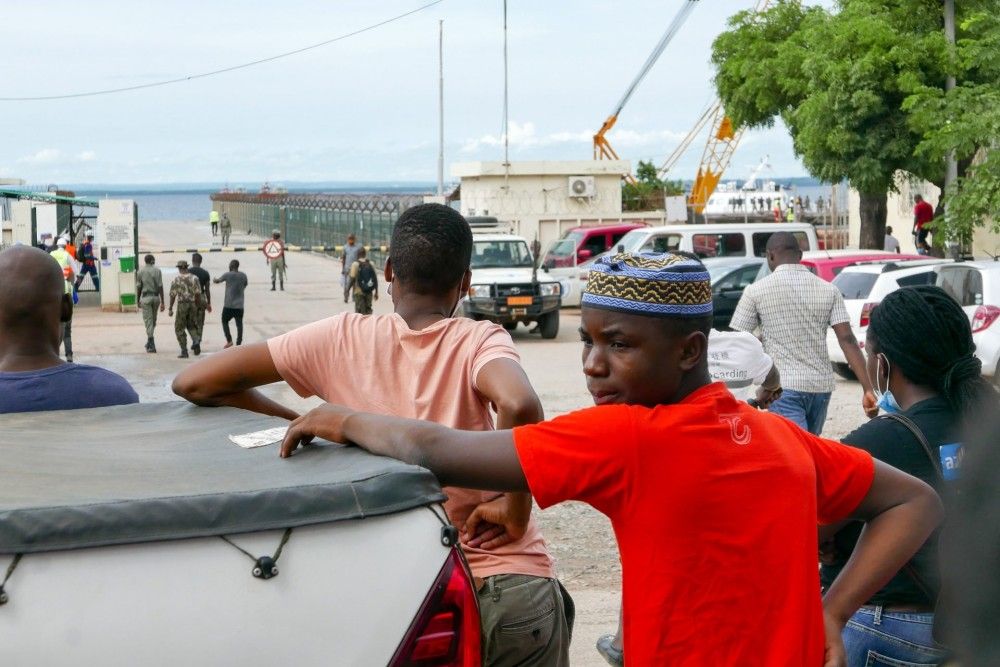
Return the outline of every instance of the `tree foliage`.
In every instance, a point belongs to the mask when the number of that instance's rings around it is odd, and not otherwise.
[[[665,181],[659,178],[657,167],[650,161],[644,161],[640,160],[636,166],[636,183],[623,183],[623,210],[630,211],[658,210],[664,208],[664,197],[669,196],[684,194],[683,182],[679,181]]]
[[[862,247],[882,247],[887,193],[895,189],[895,174],[899,169],[936,183],[943,183],[944,161],[932,152],[916,151],[924,137],[913,125],[903,102],[916,90],[944,89],[948,51],[941,27],[941,6],[939,0],[841,0],[834,12],[818,6],[804,6],[799,0],[779,0],[772,8],[760,14],[745,12],[735,15],[713,46],[712,59],[717,69],[716,86],[727,113],[737,126],[770,127],[779,117],[789,129],[795,150],[811,174],[828,182],[847,181],[861,193]]]
[[[963,169],[959,178],[946,193],[949,213],[944,220],[935,221],[935,226],[954,238],[969,238],[974,227],[989,223],[993,232],[1000,232],[1000,94],[1000,21],[993,3],[969,0],[963,3],[953,64],[958,84],[953,90],[946,92],[936,87],[924,86],[916,88],[903,104],[910,114],[912,127],[924,136],[916,150],[919,155],[929,160],[943,161],[953,152]]]

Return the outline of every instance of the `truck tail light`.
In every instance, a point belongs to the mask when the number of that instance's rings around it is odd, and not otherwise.
[[[865,327],[869,326],[870,322],[870,314],[873,308],[879,304],[872,302],[868,302],[863,305],[860,316],[859,321],[859,327]]]
[[[421,606],[416,618],[410,627],[390,663],[390,667],[468,667],[481,665],[481,640],[480,619],[476,594],[470,574],[457,550],[453,548],[439,574],[433,587]]]
[[[1000,307],[992,305],[985,305],[977,307],[972,322],[972,332],[975,333],[982,331],[990,327],[1000,316]]]

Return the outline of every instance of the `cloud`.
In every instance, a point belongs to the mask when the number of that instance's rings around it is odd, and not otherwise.
[[[537,134],[534,122],[519,123],[511,120],[509,131],[509,145],[515,149],[570,144],[589,145],[593,139],[593,131],[588,130],[574,131],[562,131],[541,135]],[[657,130],[642,132],[627,130],[616,130],[607,135],[612,145],[632,148],[648,146],[664,149],[684,138],[687,133],[669,130]],[[495,147],[503,145],[503,135],[486,134],[479,137],[466,140],[460,150],[465,153],[474,152],[483,147]]]
[[[50,148],[44,148],[31,155],[20,158],[17,162],[26,164],[39,165],[53,164],[61,159],[62,155],[58,149]]]
[[[88,150],[82,151],[74,155],[65,155],[59,149],[49,148],[43,148],[32,154],[19,159],[18,163],[30,165],[54,165],[58,163],[81,163],[94,162],[97,157],[96,151]]]

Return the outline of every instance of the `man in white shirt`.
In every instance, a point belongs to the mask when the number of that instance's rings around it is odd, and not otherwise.
[[[886,229],[884,241],[884,250],[890,252],[901,253],[899,241],[892,235],[893,229],[891,226],[887,226]]]

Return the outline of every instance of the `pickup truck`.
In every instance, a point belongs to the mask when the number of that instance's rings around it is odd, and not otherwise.
[[[558,335],[561,287],[559,281],[545,273],[539,276],[538,253],[532,253],[526,240],[522,237],[473,226],[473,252],[471,260],[472,278],[468,299],[463,301],[463,314],[471,318],[496,322],[513,331],[519,322],[538,324],[536,331],[544,338],[551,339]]]
[[[448,665],[480,665],[480,621],[473,582],[441,505],[445,495],[429,471],[332,443],[320,442],[283,461],[276,448],[286,421],[231,408],[200,408],[184,403],[159,403],[59,412],[0,415],[0,664],[5,665]]]

